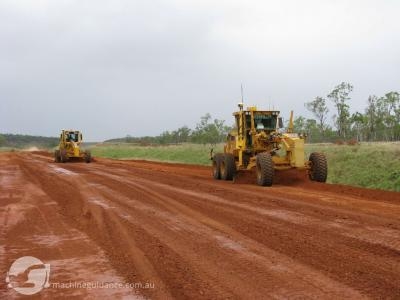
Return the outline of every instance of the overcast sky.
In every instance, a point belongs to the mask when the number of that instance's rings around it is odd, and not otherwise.
[[[185,125],[193,128],[203,114],[210,112],[214,118],[224,119],[231,125],[232,113],[240,99],[240,84],[244,86],[245,104],[280,110],[286,119],[291,109],[297,114],[309,115],[303,105],[317,96],[324,96],[343,80],[354,85],[351,103],[351,111],[363,111],[368,96],[372,94],[380,96],[392,90],[400,91],[400,1],[337,0],[267,1],[149,0],[145,1],[53,0],[0,0],[0,132],[56,136],[63,127],[81,129],[88,141],[98,141],[115,137],[153,135]]]

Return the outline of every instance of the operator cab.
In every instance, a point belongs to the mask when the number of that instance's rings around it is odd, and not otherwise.
[[[68,135],[67,140],[71,141],[78,142],[78,135],[73,132],[70,132]]]
[[[255,111],[254,114],[254,120],[255,128],[257,132],[266,131],[270,132],[271,131],[275,131],[276,129],[277,119],[279,112],[271,111],[272,112],[262,111],[259,112]],[[250,127],[251,129],[251,116],[249,116]]]
[[[256,130],[260,131],[258,130],[264,130],[264,126],[262,122],[258,122],[260,123],[257,123]]]
[[[253,111],[254,119],[254,125],[257,132],[264,131],[270,132],[276,130],[277,126],[279,111]],[[243,112],[245,121],[244,128],[245,131],[251,131],[251,111],[247,110]],[[239,128],[240,117],[239,113],[235,113],[236,124],[236,128],[240,129]]]
[[[82,140],[82,136],[80,132],[78,131],[64,131],[65,138],[66,142],[73,142],[77,143],[81,141]]]
[[[252,126],[252,115],[254,119],[253,122],[256,133],[264,132],[268,134],[277,130],[277,124],[281,129],[281,118],[278,117],[280,112],[278,111],[260,111],[255,107],[248,107],[247,110],[242,110],[243,106],[239,104],[240,111],[235,113],[234,114],[236,122],[237,134],[240,135],[240,124],[241,116],[243,116],[243,124],[242,128],[246,141],[246,146],[251,149],[252,145],[252,136],[251,132]]]

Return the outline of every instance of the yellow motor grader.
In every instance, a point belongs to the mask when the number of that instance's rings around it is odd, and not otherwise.
[[[272,186],[275,170],[283,170],[295,168],[305,170],[311,180],[319,182],[326,182],[327,176],[327,161],[324,154],[315,152],[311,154],[308,160],[305,160],[304,146],[305,136],[297,133],[293,133],[293,111],[291,114],[288,128],[286,132],[281,132],[283,125],[282,118],[279,117],[279,111],[267,111],[259,110],[255,107],[248,107],[245,111],[243,108],[243,103],[239,103],[239,111],[233,113],[236,123],[236,128],[228,134],[226,143],[224,147],[224,153],[211,153],[213,175],[214,179],[230,180],[234,179],[238,171],[256,169],[257,179],[257,183],[262,186]]]
[[[80,146],[82,142],[82,134],[80,131],[72,130],[62,130],[60,136],[59,144],[58,149],[54,151],[55,162],[62,162],[64,163],[68,161],[76,160],[81,161],[85,161],[86,163],[90,163],[92,159],[91,154],[88,150],[84,151]]]

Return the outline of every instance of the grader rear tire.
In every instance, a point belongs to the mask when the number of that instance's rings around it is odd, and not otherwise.
[[[265,152],[261,153],[259,153],[256,158],[256,166],[257,180],[257,184],[261,186],[271,186],[273,182],[274,172],[274,168],[272,158],[270,154]]]
[[[91,156],[91,152],[90,151],[86,151],[85,156],[84,158],[86,163],[90,163],[92,160]]]
[[[55,150],[54,155],[54,160],[56,163],[60,163],[61,160],[60,155],[60,150]]]
[[[311,163],[311,168],[309,171],[309,176],[310,180],[320,182],[326,182],[327,176],[327,172],[328,168],[327,165],[327,161],[325,155],[321,153],[317,153],[315,152],[310,154],[309,160]]]
[[[67,150],[63,149],[61,150],[60,151],[60,162],[64,163],[67,162],[68,158],[67,157],[66,151]]]
[[[223,159],[221,160],[220,171],[221,179],[224,180],[232,180],[235,175],[236,171],[236,168],[235,159],[233,155],[229,153],[225,153],[223,156]]]
[[[223,154],[219,153],[218,153],[213,156],[212,164],[213,178],[217,180],[221,179],[221,175],[220,170],[221,162],[223,158]]]

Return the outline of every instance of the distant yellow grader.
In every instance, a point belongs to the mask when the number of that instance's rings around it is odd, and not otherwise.
[[[81,145],[83,139],[81,131],[71,130],[62,130],[60,136],[58,148],[54,152],[55,162],[62,162],[64,163],[73,160],[84,161],[89,164],[92,160],[90,151],[81,149],[80,145]]]
[[[295,168],[305,170],[311,180],[319,182],[326,182],[327,176],[327,160],[323,153],[311,153],[309,160],[305,160],[304,146],[305,136],[293,132],[293,111],[291,114],[288,129],[283,133],[279,131],[283,126],[282,118],[279,117],[279,111],[265,111],[259,110],[255,107],[248,107],[246,111],[243,108],[243,103],[239,103],[239,111],[233,113],[236,123],[236,128],[228,134],[226,143],[224,147],[224,153],[211,154],[213,176],[215,179],[232,180],[239,171],[256,169],[257,179],[257,183],[262,186],[272,186],[275,170],[285,170]]]

